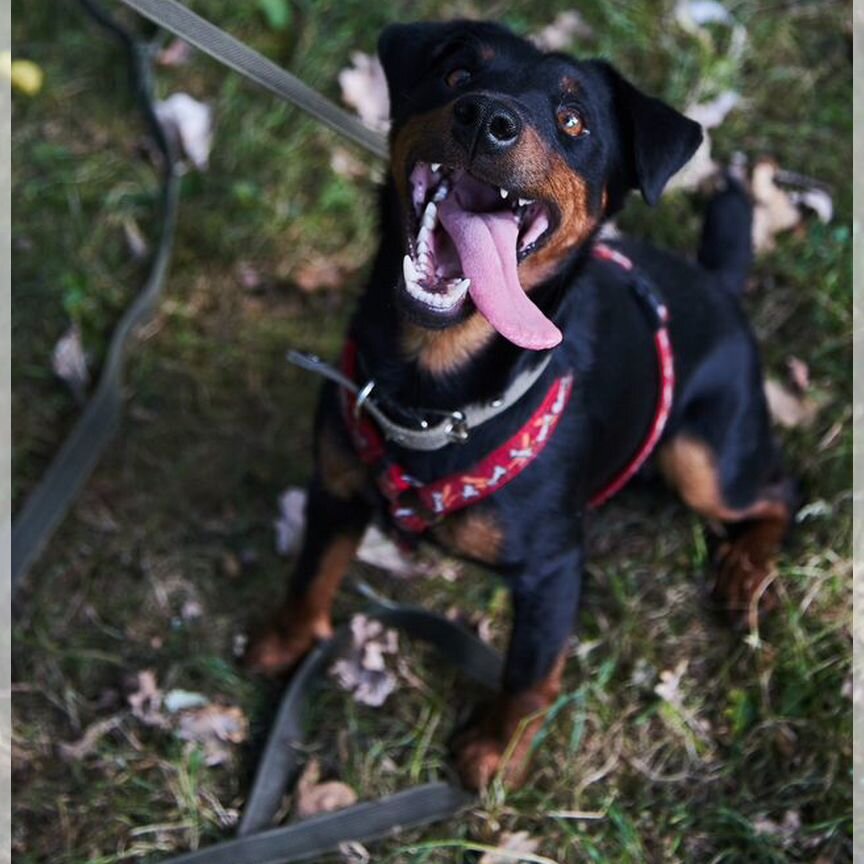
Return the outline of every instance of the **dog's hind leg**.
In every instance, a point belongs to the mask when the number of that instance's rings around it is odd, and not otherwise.
[[[707,204],[702,229],[698,260],[704,268],[716,274],[724,288],[737,296],[743,294],[749,272],[753,262],[752,230],[753,218],[753,205],[740,180],[727,173],[724,188],[714,194]]]
[[[725,532],[724,540],[718,549],[713,597],[728,613],[734,623],[754,626],[759,613],[770,611],[778,604],[773,582],[776,576],[776,558],[793,518],[796,493],[793,483],[781,473],[775,454],[770,449],[762,454],[768,469],[762,477],[741,472],[742,465],[730,464],[730,453],[716,450],[705,441],[682,432],[665,444],[658,456],[661,471],[688,506]]]

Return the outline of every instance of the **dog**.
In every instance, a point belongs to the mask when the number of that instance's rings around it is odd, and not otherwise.
[[[512,590],[513,624],[499,693],[455,740],[455,765],[466,788],[482,789],[495,777],[514,788],[526,780],[532,740],[560,690],[568,641],[578,607],[584,561],[583,516],[620,488],[649,458],[688,507],[726,532],[718,554],[714,595],[735,617],[771,607],[775,557],[791,520],[792,488],[771,433],[756,343],[738,302],[751,260],[751,206],[745,190],[733,180],[708,203],[697,263],[628,239],[602,243],[597,234],[636,189],[651,206],[700,145],[701,128],[668,105],[643,93],[606,62],[544,52],[496,23],[457,21],[388,26],[378,44],[392,103],[391,163],[380,207],[381,244],[349,331],[341,372],[347,385],[326,382],[317,412],[315,468],[308,492],[306,535],[287,598],[271,626],[251,642],[246,663],[262,673],[285,673],[332,631],[330,614],[335,593],[370,519],[381,516],[404,538],[426,538],[498,572]]]

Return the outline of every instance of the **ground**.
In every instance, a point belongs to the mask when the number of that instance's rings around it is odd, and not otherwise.
[[[132,352],[125,423],[79,502],[30,577],[15,628],[15,858],[20,864],[149,861],[230,836],[279,689],[246,676],[235,664],[235,644],[281,592],[290,564],[274,552],[273,522],[279,492],[307,477],[316,382],[283,362],[288,345],[333,357],[374,244],[375,164],[306,118],[206,59],[158,72],[160,94],[183,90],[214,104],[218,127],[209,171],[185,176],[176,251],[165,298]],[[791,355],[804,361],[822,407],[811,426],[781,431],[792,469],[802,477],[807,504],[780,568],[782,608],[757,634],[732,633],[713,616],[705,601],[708,554],[699,523],[674,502],[653,491],[630,492],[593,518],[591,577],[565,688],[528,789],[511,795],[495,789],[460,819],[369,847],[375,862],[468,862],[477,844],[497,844],[502,831],[526,831],[539,840],[537,854],[556,862],[839,862],[851,860],[850,544],[851,530],[851,68],[848,32],[851,3],[740,1],[730,5],[747,35],[740,59],[729,59],[729,34],[722,26],[691,34],[674,22],[672,1],[638,4],[586,0],[578,7],[594,31],[573,44],[578,53],[606,55],[639,83],[680,106],[733,87],[745,100],[714,135],[717,154],[773,155],[783,167],[819,178],[834,187],[835,221],[782,237],[777,250],[760,260],[748,302],[770,374],[783,379]],[[146,271],[128,255],[122,226],[131,219],[152,239],[156,182],[141,155],[142,132],[120,54],[73,4],[14,3],[15,54],[39,62],[47,75],[42,93],[14,103],[14,489],[17,506],[37,480],[79,409],[50,371],[50,348],[74,320],[97,370],[110,329]],[[341,778],[367,799],[448,774],[446,738],[472,691],[415,646],[402,645],[413,678],[376,711],[331,688],[316,703],[310,751],[321,756],[325,776]],[[551,2],[240,3],[202,0],[190,4],[336,98],[338,73],[354,50],[373,51],[376,34],[387,21],[485,14],[527,34],[568,7]],[[180,688],[241,709],[251,720],[251,741],[220,766],[208,767],[201,750],[131,715],[126,702],[140,671],[150,669],[163,692]],[[363,574],[388,596],[485,618],[499,640],[506,624],[506,600],[493,580],[465,567],[458,578],[400,580],[363,568]],[[700,201],[695,195],[674,192],[655,212],[633,201],[623,227],[692,254]],[[113,725],[82,758],[59,749],[107,717]],[[366,169],[350,180],[330,168],[334,151],[352,152]],[[306,290],[329,266],[335,287]],[[340,619],[361,606],[345,596]]]

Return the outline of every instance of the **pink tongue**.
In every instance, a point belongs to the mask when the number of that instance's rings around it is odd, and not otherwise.
[[[518,226],[513,215],[506,212],[479,213],[466,211],[450,195],[439,207],[438,216],[457,249],[464,275],[471,279],[469,294],[480,312],[501,335],[520,347],[536,350],[551,348],[562,340],[562,333],[527,296],[518,279],[516,249],[518,237]]]

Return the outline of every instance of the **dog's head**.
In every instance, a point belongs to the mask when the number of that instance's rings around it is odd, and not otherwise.
[[[669,178],[686,163],[701,141],[701,128],[659,100],[644,95],[603,61],[578,61],[561,54],[546,54],[500,25],[481,21],[392,25],[383,31],[378,47],[390,91],[392,120],[391,171],[400,202],[406,245],[402,297],[414,320],[429,328],[447,328],[479,310],[497,331],[522,348],[543,349],[558,344],[562,335],[528,296],[532,289],[552,276],[588,238],[605,217],[620,207],[629,189],[638,188],[648,203],[656,202]]]

